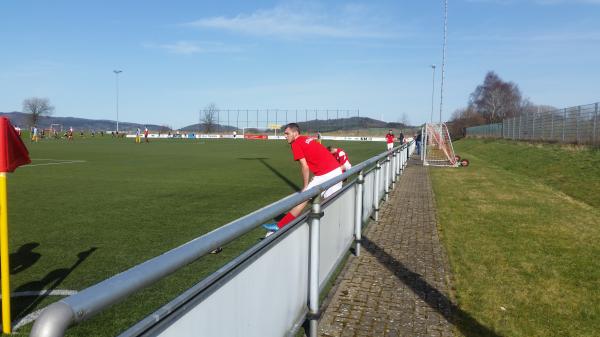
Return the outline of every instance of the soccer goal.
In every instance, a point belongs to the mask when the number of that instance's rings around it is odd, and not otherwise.
[[[422,156],[424,165],[454,167],[459,165],[460,158],[455,155],[448,129],[445,123],[429,123],[425,125],[422,136],[423,140],[423,151]]]

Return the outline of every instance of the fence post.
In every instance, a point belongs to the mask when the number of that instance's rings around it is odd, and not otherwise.
[[[598,110],[599,104],[597,103],[595,103],[595,107],[594,118],[593,129],[592,142],[595,146],[597,142],[597,126],[598,114]]]
[[[565,140],[565,128],[567,120],[566,117],[566,113],[567,109],[565,107],[563,110],[563,117],[562,134],[562,142],[566,141]]]
[[[551,111],[551,131],[550,140],[553,140],[554,138],[554,111]]]
[[[363,188],[364,180],[363,171],[361,170],[358,175],[356,184],[355,207],[355,242],[356,244],[354,253],[356,257],[360,256],[361,241],[362,235],[362,226],[363,192]]]
[[[578,106],[577,114],[576,119],[576,143],[578,144],[580,143],[579,130],[579,121],[581,110],[581,106]]]
[[[379,216],[379,195],[380,177],[381,165],[379,161],[378,161],[376,165],[375,174],[374,198],[374,220],[378,222]]]
[[[531,139],[534,140],[535,138],[535,119],[537,114],[534,112],[533,111],[532,126],[532,130]]]
[[[323,214],[321,211],[321,198],[319,194],[312,201],[311,213],[309,215],[310,222],[309,223],[309,257],[310,261],[309,268],[309,312],[307,315],[309,322],[309,337],[318,337],[319,301],[319,231],[320,219]]]

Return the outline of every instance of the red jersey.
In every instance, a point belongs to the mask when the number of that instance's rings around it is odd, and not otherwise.
[[[326,148],[326,147],[319,143],[314,138],[305,136],[299,136],[295,141],[291,143],[291,147],[294,160],[297,161],[305,157],[310,171],[316,176],[324,175],[340,167],[339,164]]]
[[[393,143],[395,138],[393,134],[388,133],[387,135],[386,133],[386,140],[388,144],[391,143]]]
[[[348,158],[345,152],[341,148],[337,148],[336,153],[333,154],[334,158],[337,160],[340,165],[344,165],[347,161],[348,163]]]
[[[149,133],[149,131],[147,130],[144,131],[144,136],[147,137]]]

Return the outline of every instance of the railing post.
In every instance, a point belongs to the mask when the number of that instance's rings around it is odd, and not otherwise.
[[[389,180],[390,162],[389,155],[385,158],[384,165],[384,198],[386,202],[389,200]]]
[[[396,170],[395,174],[397,178],[395,179],[397,180],[399,179],[401,163],[402,151],[402,149],[398,149],[400,150],[396,151],[397,156],[396,157],[397,162],[396,163]]]
[[[311,212],[309,216],[310,221],[309,224],[309,298],[309,312],[307,317],[309,321],[309,337],[318,337],[319,303],[319,236],[320,219],[323,215],[321,211],[321,198],[319,194],[312,202]]]
[[[379,216],[379,204],[380,198],[379,193],[381,166],[380,162],[378,161],[376,165],[375,174],[374,198],[374,220],[378,222]]]
[[[363,171],[360,171],[356,182],[355,209],[355,252],[355,256],[360,256],[360,252],[362,235],[362,220],[363,198],[363,188],[364,180]]]
[[[394,189],[396,184],[396,176],[397,162],[396,164],[397,159],[396,150],[394,150],[392,156],[392,164],[391,168],[392,168],[391,172],[392,178],[392,189]]]

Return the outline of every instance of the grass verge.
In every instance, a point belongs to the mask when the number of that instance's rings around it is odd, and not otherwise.
[[[458,306],[480,323],[492,329],[497,336],[597,336],[600,326],[600,212],[598,206],[598,184],[600,177],[597,165],[600,155],[597,151],[565,149],[558,146],[531,145],[500,141],[463,140],[455,143],[457,153],[471,160],[471,167],[458,169],[431,169],[441,234],[446,247],[453,272],[453,285]],[[476,326],[468,326],[469,322],[459,322],[465,325],[466,336],[481,336]]]

